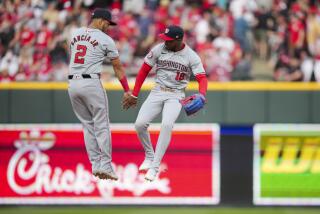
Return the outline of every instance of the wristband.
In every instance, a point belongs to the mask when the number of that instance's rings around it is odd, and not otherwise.
[[[136,99],[139,97],[133,95],[132,93],[130,96]]]

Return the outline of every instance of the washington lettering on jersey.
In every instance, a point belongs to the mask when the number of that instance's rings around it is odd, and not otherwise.
[[[177,62],[172,61],[168,60],[158,60],[157,63],[157,67],[158,69],[167,68],[172,69],[172,68],[177,70],[187,72],[191,72],[191,69],[188,67],[184,65]]]
[[[153,47],[144,59],[145,63],[146,63],[152,67],[156,65],[156,76],[155,80],[156,84],[170,88],[178,89],[182,89],[186,88],[192,74],[195,76],[199,74],[206,74],[201,61],[200,57],[187,45],[181,50],[175,52],[167,50],[164,43],[160,43]]]
[[[91,40],[91,36],[90,36],[86,34],[82,34],[84,35],[78,35],[73,38],[71,42],[72,47],[75,43],[76,43],[80,41],[86,41],[90,43],[93,47],[97,46],[99,43],[95,40]]]

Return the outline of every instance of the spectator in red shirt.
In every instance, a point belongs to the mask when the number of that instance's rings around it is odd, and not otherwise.
[[[123,37],[134,38],[138,33],[138,29],[136,20],[134,18],[132,13],[128,12],[128,13],[123,14],[120,18],[118,22],[118,26],[119,26],[120,33],[119,37]]]
[[[118,10],[116,11],[120,11],[122,7],[121,1],[119,0],[114,0],[111,5],[111,7],[110,5],[111,11]]]
[[[298,17],[295,13],[291,13],[293,14],[290,14],[290,22],[288,27],[289,35],[289,52],[291,56],[295,55],[299,55],[299,51],[303,48],[306,33],[305,32],[305,28],[303,23]]]
[[[35,33],[25,24],[24,24],[21,29],[19,33],[18,34],[18,40],[19,44],[23,47],[29,47],[33,45],[35,40]]]
[[[52,41],[53,35],[51,31],[51,29],[50,31],[47,25],[48,23],[47,21],[43,21],[40,31],[38,32],[36,37],[35,46],[36,48],[41,50],[46,49],[53,49],[48,45],[52,45]]]
[[[157,9],[154,15],[156,31],[156,35],[160,34],[160,33],[164,32],[167,25],[167,22],[169,15],[168,7],[169,1],[165,0],[160,2],[160,6]]]
[[[31,78],[34,80],[43,81],[47,81],[51,80],[52,70],[51,59],[49,55],[49,54],[44,51],[36,51],[34,55],[34,63],[32,67],[31,73],[32,73]]]

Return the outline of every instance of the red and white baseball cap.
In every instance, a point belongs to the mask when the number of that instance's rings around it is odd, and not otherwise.
[[[171,25],[166,28],[164,33],[160,34],[159,33],[159,38],[163,39],[165,41],[169,41],[182,39],[184,35],[184,32],[182,28],[178,26],[174,25]]]

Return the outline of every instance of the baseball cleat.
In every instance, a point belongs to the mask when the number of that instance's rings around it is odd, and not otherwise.
[[[96,177],[100,178],[100,172],[96,171],[93,171],[92,174]]]
[[[153,181],[157,178],[158,172],[155,168],[150,168],[145,175],[145,180],[152,182]]]
[[[100,169],[99,171],[100,167],[100,163],[96,164],[93,164],[92,167],[92,173],[95,177],[99,177],[100,175]]]
[[[100,178],[100,179],[109,180],[116,180],[114,181],[118,180],[118,176],[116,175],[114,171],[110,171],[110,172],[100,170],[100,171],[95,174],[97,175],[93,174],[96,176]]]
[[[152,160],[146,159],[145,159],[141,165],[140,164],[139,171],[145,171],[151,168]]]

